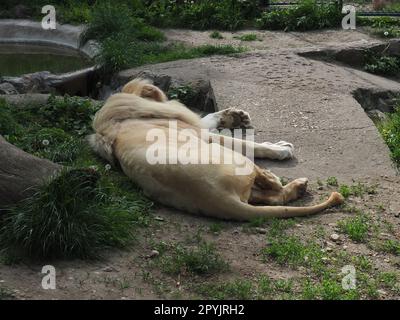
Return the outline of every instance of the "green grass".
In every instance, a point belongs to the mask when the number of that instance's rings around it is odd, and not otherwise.
[[[340,220],[338,224],[340,231],[348,235],[350,239],[356,242],[365,242],[368,236],[369,230],[370,230],[371,218],[364,214],[359,214],[354,217],[349,218],[341,221]]]
[[[33,195],[12,208],[5,216],[2,222],[0,230],[0,247],[9,252],[18,252],[25,257],[40,258],[94,258],[99,256],[99,250],[108,247],[124,247],[131,243],[134,238],[134,227],[143,224],[146,218],[147,204],[139,197],[135,198],[135,192],[131,196],[126,190],[123,195],[110,182],[108,178],[99,181],[102,176],[92,169],[64,170],[59,176],[43,186]]]
[[[162,271],[168,274],[176,275],[179,274],[188,274],[205,275],[218,273],[228,270],[228,265],[220,256],[213,245],[206,242],[202,241],[193,248],[188,248],[181,244],[174,245],[172,249],[160,255],[158,263]]]
[[[244,35],[236,36],[233,38],[238,39],[242,41],[247,41],[249,42],[259,40],[256,34],[242,34]]]
[[[396,240],[387,240],[380,246],[381,251],[393,254],[399,256],[400,254],[400,241]]]
[[[148,25],[141,19],[133,15],[133,12],[129,10],[127,5],[122,4],[118,5],[106,2],[100,2],[93,7],[91,18],[87,27],[80,39],[81,45],[85,44],[88,40],[96,40],[99,44],[99,52],[95,59],[96,63],[101,66],[105,73],[112,73],[127,68],[148,64],[158,63],[182,59],[189,59],[213,55],[223,55],[243,52],[245,48],[236,48],[230,45],[220,46],[205,45],[197,47],[186,47],[181,44],[172,43],[164,43],[165,38],[162,32],[155,28]]]
[[[140,42],[130,41],[123,35],[119,35],[108,38],[102,42],[100,52],[96,59],[97,64],[104,67],[105,72],[115,72],[126,68],[135,67],[142,65],[159,63],[184,59],[191,59],[215,55],[228,55],[241,53],[246,51],[247,49],[243,47],[235,47],[231,45],[203,45],[195,47],[186,47],[181,44],[167,44],[156,42]]]
[[[124,247],[133,242],[136,227],[148,225],[148,214],[151,203],[143,197],[141,193],[125,175],[107,167],[105,163],[93,154],[85,141],[85,137],[90,131],[91,120],[100,106],[86,99],[66,96],[62,98],[50,97],[47,103],[40,105],[32,105],[21,108],[7,104],[4,100],[0,100],[0,133],[10,142],[26,151],[68,166],[71,170],[65,170],[56,178],[39,187],[33,196],[10,208],[0,222],[0,248],[9,255],[18,255],[25,258],[45,258],[49,257],[68,258],[92,258],[100,256],[101,250],[108,247]]]
[[[319,4],[314,0],[301,0],[298,5],[292,6],[285,8],[264,12],[261,17],[257,21],[259,27],[263,29],[292,31],[294,30],[303,31],[327,28],[338,27],[342,19],[342,15],[337,6],[333,3]]]
[[[197,286],[198,287],[194,289],[197,293],[208,299],[217,300],[236,299],[243,300],[247,300],[252,299],[254,295],[253,290],[253,285],[251,281],[247,280],[238,279],[230,282],[215,284],[209,283]]]
[[[224,39],[224,38],[220,32],[218,31],[214,31],[210,34],[210,38],[215,39]]]
[[[304,243],[294,236],[282,235],[269,240],[270,242],[268,246],[263,251],[265,258],[271,258],[278,263],[282,265],[288,265],[293,267],[304,266],[311,268],[314,272],[319,273],[323,268],[323,260],[324,254],[321,250],[320,246],[313,242]]]
[[[389,76],[397,76],[400,72],[400,58],[392,56],[369,55],[368,60],[364,67],[365,71],[375,74]]]
[[[326,182],[327,185],[330,186],[334,186],[334,187],[338,186],[338,181],[336,177],[329,177]]]
[[[10,300],[14,298],[14,294],[8,289],[0,286],[0,300]]]
[[[213,233],[218,234],[224,229],[224,225],[221,223],[214,223],[209,226],[209,231]]]
[[[363,26],[367,26],[372,34],[384,38],[396,38],[400,36],[400,19],[396,17],[357,17],[357,24]]]
[[[306,280],[303,285],[303,290],[302,299],[307,300],[314,300],[318,299],[323,300],[355,300],[361,298],[357,290],[344,290],[342,287],[341,282],[336,280],[330,279],[324,279],[318,283],[314,283],[310,281]]]
[[[388,120],[384,122],[378,123],[378,128],[383,138],[387,144],[391,152],[391,156],[396,165],[400,167],[400,102],[396,108],[394,113],[388,115]]]
[[[368,194],[369,195],[377,194],[377,185],[367,185],[360,182],[350,185],[342,184],[341,184],[338,191],[346,198],[351,197],[349,196],[361,197],[361,198]]]

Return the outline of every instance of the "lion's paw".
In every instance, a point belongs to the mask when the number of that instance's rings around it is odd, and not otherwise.
[[[217,126],[218,129],[239,129],[237,128],[245,129],[249,129],[253,128],[251,125],[251,119],[249,113],[235,108],[229,108],[219,113],[219,120]]]

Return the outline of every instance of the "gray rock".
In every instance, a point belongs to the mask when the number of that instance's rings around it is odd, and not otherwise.
[[[375,122],[386,121],[388,119],[387,115],[383,112],[379,110],[375,109],[373,110],[367,111],[368,116]]]
[[[104,268],[101,270],[104,272],[116,272],[117,270],[117,269],[111,266],[108,266]]]
[[[146,257],[150,258],[154,258],[160,255],[159,251],[155,250],[150,251],[152,252]]]
[[[400,40],[398,39],[394,39],[389,41],[389,45],[386,50],[386,52],[388,55],[400,57]]]
[[[0,94],[8,95],[12,94],[16,94],[18,93],[16,89],[12,84],[7,82],[4,82],[0,84]]]
[[[339,235],[335,233],[330,235],[330,239],[335,242],[336,242],[340,241],[340,235]]]
[[[23,75],[20,77],[4,77],[0,78],[0,83],[6,82],[12,85],[18,93],[57,93],[73,95],[86,95],[88,92],[88,78],[95,72],[93,68],[87,68],[79,71],[67,73],[60,75],[55,75],[47,71],[42,71]]]
[[[111,81],[110,89],[105,86],[100,89],[101,94],[99,98],[104,99],[111,95],[112,93],[119,92],[126,83],[136,78],[148,79],[155,85],[166,93],[170,92],[178,93],[182,89],[188,89],[188,94],[180,101],[188,107],[196,111],[207,113],[218,111],[216,100],[211,83],[208,79],[200,78],[186,77],[182,75],[178,77],[164,73],[157,73],[152,71],[139,69],[129,69],[120,72],[113,77]]]
[[[261,234],[265,234],[269,231],[268,230],[264,228],[256,227],[255,230],[256,232]]]
[[[45,182],[51,177],[55,175],[61,170],[62,166],[58,165],[47,160],[36,157],[25,152],[9,143],[0,135],[0,208],[6,205],[13,204],[33,194],[34,192],[34,187],[38,186]]]

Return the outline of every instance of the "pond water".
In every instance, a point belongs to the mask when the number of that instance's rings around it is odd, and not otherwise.
[[[78,51],[67,48],[53,47],[40,45],[0,44],[0,76],[14,76],[41,71],[48,71],[54,74],[60,74],[72,71],[76,71],[94,65],[89,59],[78,52]]]

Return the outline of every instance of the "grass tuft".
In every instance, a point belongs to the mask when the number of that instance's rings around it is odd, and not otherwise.
[[[92,169],[74,169],[62,171],[59,176],[52,180],[42,187],[31,197],[16,205],[5,215],[0,232],[0,246],[7,251],[17,251],[27,257],[38,258],[94,258],[98,256],[98,250],[109,246],[124,247],[134,239],[133,227],[140,223],[141,216],[145,210],[145,204],[139,200],[135,201],[110,193],[106,186],[99,183],[101,177],[99,173]]]
[[[228,265],[220,256],[216,251],[215,247],[211,244],[203,241],[195,248],[186,248],[180,244],[174,246],[172,252],[166,253],[161,257],[159,262],[162,270],[166,273],[171,274],[185,274],[185,273],[201,275],[212,274],[228,270]]]
[[[367,239],[370,228],[370,223],[371,219],[367,215],[363,214],[359,214],[354,217],[349,218],[342,221],[339,221],[338,225],[341,231],[349,236],[353,241],[358,242],[363,242]]]

